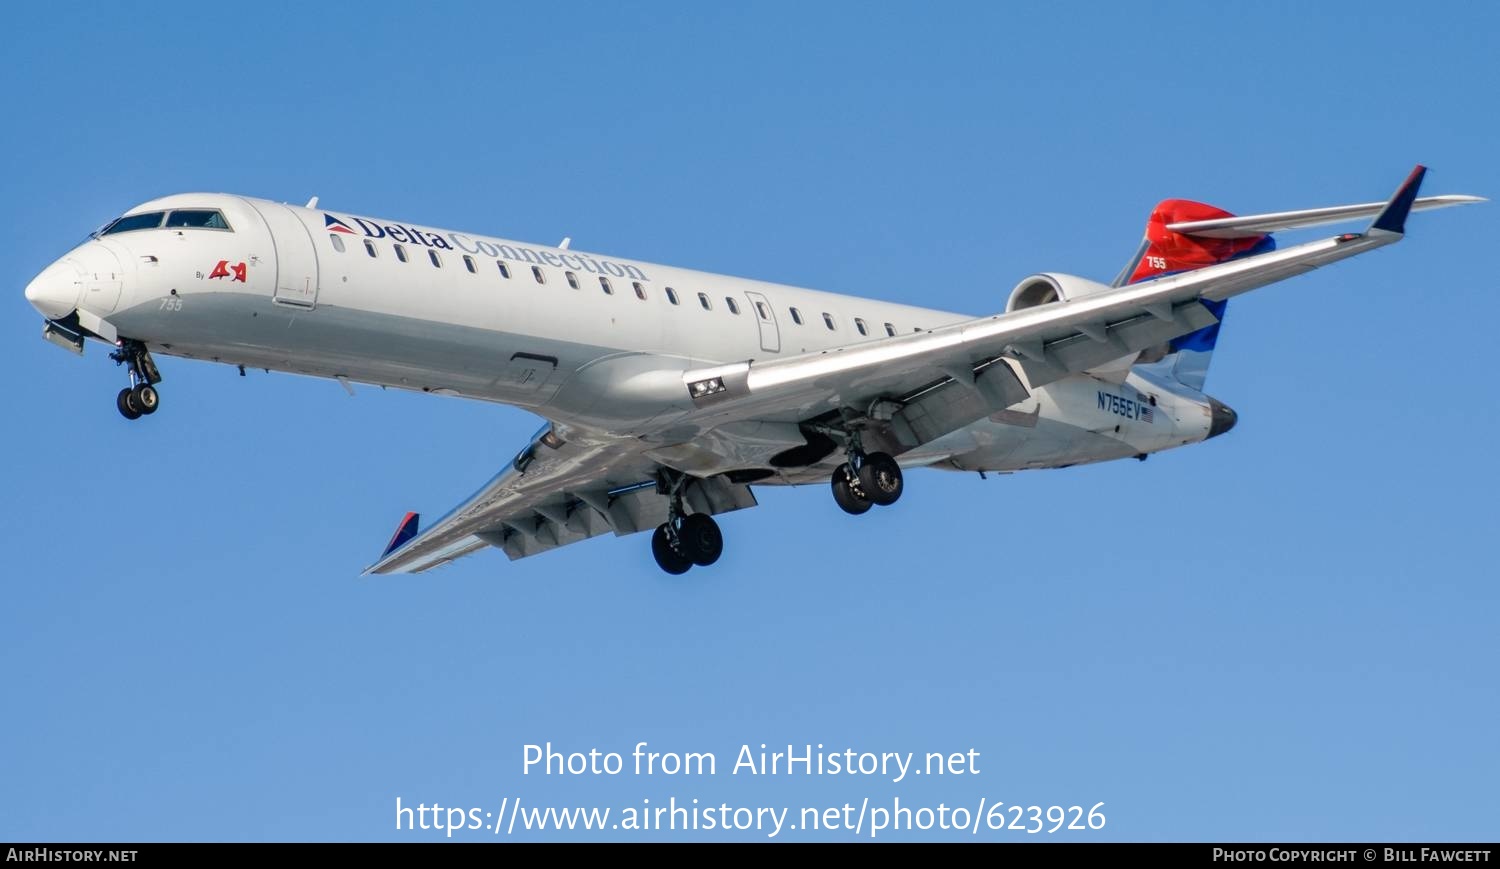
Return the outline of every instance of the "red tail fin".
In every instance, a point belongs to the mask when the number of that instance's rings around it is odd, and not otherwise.
[[[1224,262],[1253,250],[1267,239],[1265,235],[1240,238],[1210,238],[1186,235],[1168,229],[1167,224],[1232,217],[1231,213],[1207,204],[1181,199],[1169,199],[1161,202],[1154,208],[1147,223],[1145,239],[1135,261],[1128,266],[1116,283],[1123,285],[1176,272],[1188,271]]]
[[[1235,216],[1217,207],[1189,200],[1172,199],[1159,202],[1148,219],[1144,240],[1136,256],[1115,281],[1117,287],[1173,273],[1189,271],[1225,262],[1246,255],[1274,250],[1274,239],[1268,234],[1245,233],[1242,237],[1220,238],[1191,235],[1169,229],[1169,224],[1227,218]],[[1202,391],[1221,324],[1217,323],[1173,340],[1166,345],[1144,353],[1138,358],[1141,363],[1157,366],[1163,374],[1196,390]],[[1225,314],[1226,303],[1206,301],[1202,302],[1221,323]]]

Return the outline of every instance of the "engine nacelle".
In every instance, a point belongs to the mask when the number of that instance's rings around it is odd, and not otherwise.
[[[1005,310],[1007,313],[1054,302],[1072,300],[1111,290],[1108,286],[1073,275],[1057,273],[1041,273],[1023,279],[1010,293]]]

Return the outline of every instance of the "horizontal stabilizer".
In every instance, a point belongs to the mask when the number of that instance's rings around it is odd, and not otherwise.
[[[1184,222],[1169,224],[1167,228],[1176,232],[1197,237],[1230,239],[1253,237],[1272,232],[1374,217],[1387,207],[1387,202],[1359,204]],[[1410,211],[1422,211],[1487,201],[1484,197],[1465,195],[1440,195],[1417,198],[1411,204]]]

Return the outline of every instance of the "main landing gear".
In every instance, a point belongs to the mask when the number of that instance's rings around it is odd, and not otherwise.
[[[674,475],[662,477],[662,486],[669,498],[668,521],[657,527],[652,536],[651,549],[657,563],[667,574],[678,575],[686,573],[693,565],[710,566],[719,559],[723,551],[723,535],[716,521],[706,512],[683,516],[682,493],[688,479],[685,475]]]
[[[904,478],[900,467],[894,458],[883,452],[865,454],[860,447],[858,437],[850,439],[848,461],[835,469],[831,479],[831,487],[835,501],[844,511],[853,515],[863,514],[873,506],[885,506],[893,504],[900,498],[904,487]]]
[[[117,409],[127,419],[131,420],[154,413],[159,407],[159,395],[154,385],[162,379],[144,344],[130,339],[123,339],[109,357],[119,364],[128,366],[131,385],[120,391],[117,396]]]

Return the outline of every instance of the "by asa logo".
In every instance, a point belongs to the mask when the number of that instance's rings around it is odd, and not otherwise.
[[[246,282],[247,265],[244,261],[232,265],[226,260],[220,260],[208,276],[209,279],[228,279],[232,282]]]

